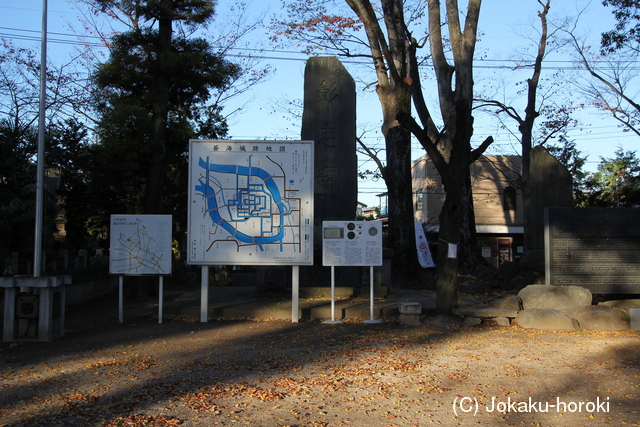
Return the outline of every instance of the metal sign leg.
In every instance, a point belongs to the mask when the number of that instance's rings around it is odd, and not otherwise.
[[[202,323],[206,323],[208,320],[208,297],[209,275],[209,267],[206,265],[201,267],[201,310],[200,319]]]
[[[331,266],[331,320],[325,321],[322,323],[329,324],[340,324],[344,323],[343,321],[335,319],[335,266]]]
[[[292,323],[297,323],[299,320],[299,266],[292,266]]]
[[[162,323],[163,313],[163,276],[159,276],[159,296],[158,317],[158,323]]]
[[[364,323],[371,324],[378,324],[383,322],[379,320],[375,320],[374,311],[374,296],[375,298],[374,291],[374,266],[370,266],[370,318],[369,320],[365,320]]]
[[[119,282],[119,296],[118,300],[119,312],[119,323],[123,324],[123,276],[118,276]]]

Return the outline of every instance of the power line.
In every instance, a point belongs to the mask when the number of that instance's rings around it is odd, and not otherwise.
[[[54,35],[68,37],[94,38],[101,40],[102,38],[98,36],[84,35],[78,35],[70,33],[61,33],[57,32],[47,31],[47,35]],[[17,31],[19,32],[32,33],[39,35],[33,37],[40,41],[40,36],[41,32],[36,30],[21,29],[8,27],[0,27],[0,30]]]
[[[51,32],[47,32],[47,41],[53,43],[59,44],[76,45],[84,46],[88,45],[96,47],[105,47],[102,43],[87,41],[79,41],[78,39],[92,39],[101,40],[101,38],[97,36],[83,35],[76,35],[68,33]],[[41,35],[39,31],[13,28],[7,27],[0,27],[0,31],[16,31],[19,33],[14,33],[0,32],[0,37],[6,38],[12,40],[17,40],[39,42],[41,41]],[[75,37],[76,40],[70,39],[48,37],[50,36],[67,37]]]
[[[522,65],[522,60],[492,59],[481,59],[474,62],[474,68],[481,69],[506,70],[514,70],[519,68],[526,69],[533,65]],[[300,52],[286,50],[268,49],[244,48],[232,48],[229,50],[236,51],[254,52],[261,55],[260,58],[274,61],[278,60],[282,61],[306,61],[309,56],[295,57],[275,56],[271,55],[267,56],[262,56],[262,54],[269,53],[292,55],[301,55]],[[68,39],[52,38],[48,40],[52,43],[75,45],[89,45],[95,47],[105,47],[103,43],[99,42],[82,41],[76,39],[88,39],[102,40],[100,36],[82,35],[78,35],[70,33],[48,32],[51,35],[65,37],[75,37],[76,40]],[[0,33],[0,37],[16,40],[31,41],[35,42],[40,41],[39,31],[33,30],[29,30],[7,27],[0,27],[0,30],[18,32],[18,34],[7,32]],[[545,69],[564,70],[579,70],[583,68],[574,61],[566,60],[545,60]],[[351,58],[341,61],[345,63],[362,65],[370,63],[368,58],[361,58],[359,59]],[[224,55],[230,57],[251,58],[255,56],[240,53]],[[640,71],[640,64],[636,67],[631,67],[627,69],[630,71]],[[639,61],[628,60],[620,63],[635,64]],[[425,63],[421,66],[431,66],[431,64]],[[486,62],[490,65],[481,65]],[[32,36],[28,33],[35,34]],[[557,64],[552,66],[549,64]]]

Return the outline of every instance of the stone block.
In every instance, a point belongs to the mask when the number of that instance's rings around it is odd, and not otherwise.
[[[621,300],[613,300],[605,301],[598,304],[605,305],[611,307],[627,308],[628,307],[640,307],[640,299],[625,299]]]
[[[421,325],[421,321],[419,315],[415,314],[400,314],[399,319],[399,323],[404,326],[419,326]]]
[[[490,305],[492,308],[509,310],[518,311],[522,309],[522,301],[520,297],[515,295],[511,295],[506,297],[495,300],[490,303]]]
[[[590,306],[583,306],[574,308],[570,313],[571,317],[578,321],[582,329],[607,331],[626,330],[630,329],[630,322],[629,315],[623,310],[602,305],[594,305]]]
[[[400,314],[415,314],[420,315],[422,311],[421,304],[417,302],[401,302],[398,307]]]
[[[577,286],[556,286],[555,285],[528,285],[517,294],[522,300],[522,305],[523,309],[554,309],[568,313],[575,307],[587,305],[591,305],[592,299],[592,294],[588,289]]]
[[[509,318],[505,317],[497,317],[492,320],[498,325],[507,327],[511,326],[511,322]]]
[[[400,313],[399,320],[400,324],[404,326],[417,326],[421,325],[420,317],[422,310],[421,304],[416,302],[403,302],[398,304],[398,308]]]
[[[526,309],[519,312],[518,316],[515,320],[515,324],[523,328],[532,329],[568,330],[580,330],[580,327],[577,321],[564,312],[553,309]]]
[[[495,318],[500,317],[514,318],[518,316],[518,311],[516,310],[501,309],[495,308],[479,308],[475,309],[471,308],[472,309],[453,309],[454,314],[464,317],[477,317],[483,319]]]

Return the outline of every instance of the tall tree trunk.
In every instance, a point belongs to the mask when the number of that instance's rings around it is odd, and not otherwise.
[[[159,19],[158,44],[158,54],[154,73],[156,85],[154,89],[155,97],[153,108],[153,126],[148,149],[148,166],[143,208],[145,214],[156,214],[161,213],[161,208],[166,168],[167,121],[169,108],[170,86],[168,68],[171,53],[172,37],[172,21],[173,11],[172,0],[162,0],[162,15]],[[154,289],[153,282],[150,277],[141,277],[135,287],[134,301],[139,302],[145,301]]]
[[[479,265],[486,264],[478,249],[476,228],[475,213],[473,199],[473,192],[471,178],[469,169],[462,197],[466,203],[462,204],[464,209],[463,220],[460,231],[460,241],[458,249],[459,255],[459,263],[458,268],[460,273],[468,273],[473,272]]]
[[[172,35],[172,21],[173,11],[172,0],[162,0],[162,15],[159,19],[157,67],[155,71],[156,85],[154,91],[156,95],[155,104],[153,108],[153,126],[149,148],[149,158],[147,181],[144,202],[144,211],[148,214],[160,213],[166,165],[167,123],[169,106],[170,78],[168,71],[171,53]]]
[[[411,109],[411,86],[397,77],[393,79],[381,79],[382,83],[378,85],[377,92],[383,113],[383,119],[382,132],[385,137],[386,158],[387,163],[382,172],[388,191],[389,247],[393,248],[394,254],[392,265],[392,273],[393,283],[399,286],[414,278],[418,268],[418,261],[415,240],[415,232],[413,208],[413,196],[411,166],[411,133],[397,122],[396,117],[400,111],[408,113]],[[395,59],[404,69],[406,60],[400,54],[403,60]],[[402,76],[407,72],[402,71]]]
[[[530,155],[532,148],[532,138],[533,118],[520,126],[522,137],[522,175],[521,183],[523,195],[523,233],[524,247],[525,251],[533,250],[533,231],[532,227],[533,221],[533,212],[531,199],[530,180],[530,163],[531,165]],[[526,117],[529,118],[529,112]]]
[[[395,250],[392,264],[393,282],[399,285],[414,277],[417,267],[417,260],[414,229],[413,200],[411,169],[411,151],[410,147],[411,135],[407,130],[400,126],[396,126],[387,130],[386,136],[387,162],[385,169],[385,180],[388,190],[389,241],[387,245]]]
[[[476,225],[468,223],[472,208],[470,197],[471,193],[470,166],[472,162],[470,139],[473,133],[473,121],[470,102],[457,102],[455,110],[456,130],[451,139],[452,145],[455,149],[451,150],[449,164],[442,176],[446,197],[440,216],[440,228],[439,233],[440,245],[438,253],[438,259],[442,264],[438,267],[437,290],[437,310],[439,314],[450,315],[457,302],[457,275],[462,255],[470,255],[461,250],[465,243],[462,237],[465,224],[467,231]],[[476,244],[467,239],[466,245]]]
[[[465,186],[466,180],[460,175],[459,171],[452,170],[447,176],[442,176],[446,191],[445,200],[439,218],[440,223],[438,253],[438,272],[436,284],[437,292],[437,300],[436,307],[438,314],[451,315],[457,303],[457,278],[459,259],[458,247],[465,214]]]

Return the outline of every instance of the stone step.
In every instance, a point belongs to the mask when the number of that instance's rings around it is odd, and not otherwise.
[[[329,286],[327,287],[300,287],[300,298],[331,298],[331,287]],[[355,287],[335,287],[335,298],[348,298],[354,295],[355,291]]]
[[[374,297],[379,298],[384,298],[390,295],[391,291],[391,288],[386,286],[374,286]],[[360,290],[360,297],[367,298],[370,296],[370,290],[371,292],[370,286],[363,286]]]
[[[518,317],[518,311],[514,310],[503,309],[487,308],[471,308],[469,309],[454,309],[453,312],[457,315],[463,317],[474,317],[482,319],[505,318],[510,318],[512,319]]]

